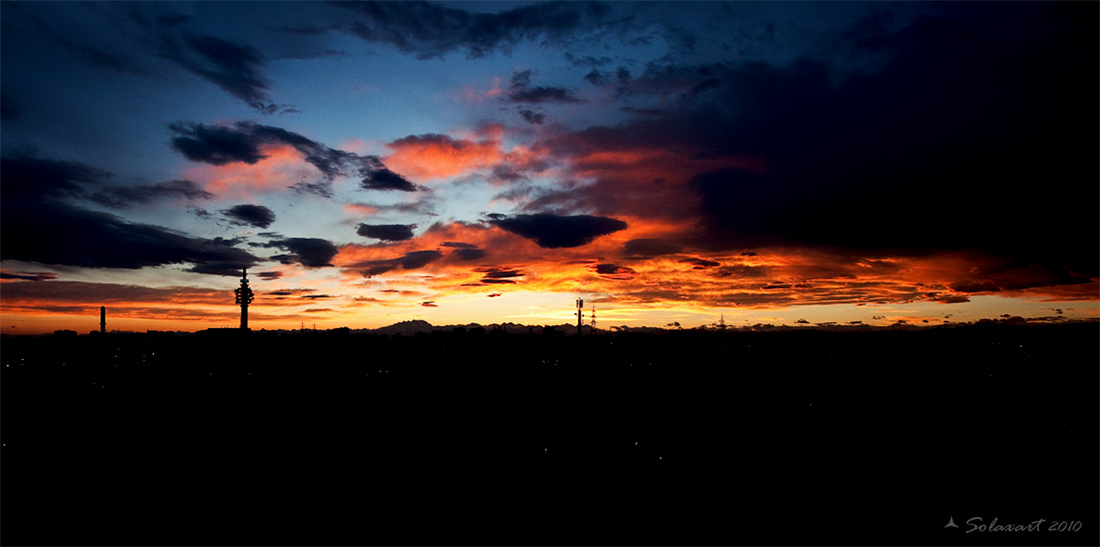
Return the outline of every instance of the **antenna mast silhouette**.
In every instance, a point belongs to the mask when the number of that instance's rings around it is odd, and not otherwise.
[[[583,299],[577,299],[576,304],[577,309],[576,314],[578,320],[577,323],[577,332],[578,336],[581,335],[582,324],[583,314]]]
[[[243,332],[249,330],[248,325],[248,307],[254,299],[254,293],[249,286],[246,269],[243,269],[240,287],[234,290],[236,300],[236,304],[240,305],[241,309],[241,321],[240,328]]]
[[[593,304],[591,312],[591,333],[594,334],[596,333],[596,309]]]
[[[100,333],[105,335],[106,317],[106,310],[105,306],[101,306],[100,313]]]

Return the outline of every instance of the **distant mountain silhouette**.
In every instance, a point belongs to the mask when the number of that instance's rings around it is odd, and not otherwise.
[[[403,321],[376,329],[370,330],[374,334],[411,336],[422,332],[426,333],[437,329],[428,322],[423,320],[410,320],[408,321]]]

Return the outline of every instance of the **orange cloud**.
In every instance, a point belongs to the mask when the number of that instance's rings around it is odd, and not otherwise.
[[[342,210],[346,215],[355,217],[372,216],[379,214],[381,210],[379,207],[372,205],[356,203],[351,203],[342,205]]]
[[[409,136],[385,145],[393,152],[382,160],[390,169],[416,181],[436,180],[470,173],[474,171],[491,167],[503,161],[504,155],[497,140],[457,140],[445,135],[434,135]]]
[[[238,162],[230,163],[220,166],[205,164],[198,164],[185,169],[183,173],[184,178],[195,181],[203,185],[205,190],[215,194],[219,199],[238,199],[251,197],[257,194],[284,190],[297,183],[316,179],[320,175],[316,168],[305,162],[300,152],[289,146],[274,146],[262,150],[267,157],[252,165]]]

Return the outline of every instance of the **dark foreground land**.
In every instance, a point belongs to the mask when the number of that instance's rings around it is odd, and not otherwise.
[[[251,334],[245,337],[156,335],[5,338],[2,350],[2,541],[6,544],[268,544],[766,544],[1078,544],[1099,544],[1098,405],[1100,330],[1095,323],[1041,326],[982,325],[921,331],[736,333],[681,333],[576,337],[475,334],[386,338],[345,333]]]

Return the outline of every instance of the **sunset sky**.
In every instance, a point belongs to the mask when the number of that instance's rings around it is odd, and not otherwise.
[[[571,322],[575,299],[597,308],[598,326],[708,326],[724,315],[726,325],[836,323],[936,325],[1012,315],[1049,321],[1098,317],[1100,296],[1098,3],[1054,3],[751,3],[273,2],[23,2],[1,1],[0,326],[6,334],[97,330],[99,306],[108,307],[108,330],[195,330],[238,325],[232,291],[245,267],[257,296],[250,313],[251,328],[373,328],[416,318],[436,324],[494,323],[557,324]]]

